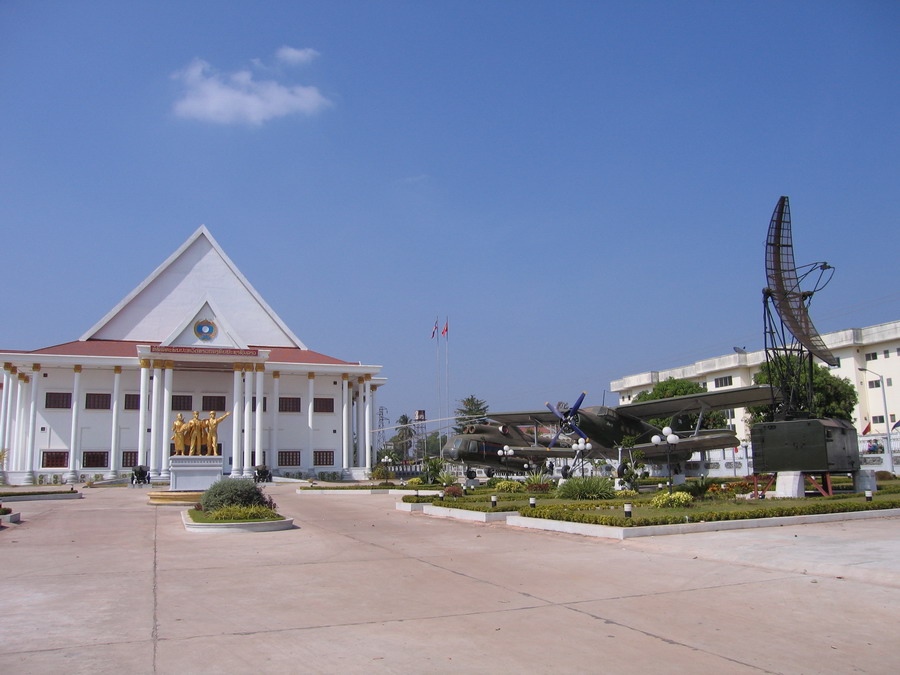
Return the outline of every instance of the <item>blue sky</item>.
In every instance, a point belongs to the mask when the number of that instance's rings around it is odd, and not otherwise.
[[[476,394],[496,410],[530,408],[590,392],[586,404],[599,403],[612,378],[762,345],[761,295],[766,227],[779,195],[791,196],[797,263],[826,260],[838,269],[830,286],[813,300],[812,317],[821,332],[900,319],[896,258],[900,204],[900,91],[898,87],[900,4],[893,2],[474,2],[36,2],[5,0],[0,5],[0,224],[3,234],[4,349],[32,349],[79,338],[203,223],[264,298],[310,348],[347,360],[381,364],[390,382],[378,397],[391,419],[419,408],[438,410],[434,317],[450,318],[450,399]]]

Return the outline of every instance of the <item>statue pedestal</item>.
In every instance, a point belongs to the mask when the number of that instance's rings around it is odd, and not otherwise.
[[[176,455],[170,457],[170,491],[204,491],[214,483],[223,478],[223,456],[184,456]]]
[[[796,471],[778,471],[776,481],[776,498],[801,498],[805,496],[805,480],[802,472]]]

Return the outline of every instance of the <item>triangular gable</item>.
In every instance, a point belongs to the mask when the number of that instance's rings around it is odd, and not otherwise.
[[[93,339],[162,342],[179,338],[189,320],[197,314],[202,303],[208,303],[218,319],[230,327],[230,336],[252,345],[306,348],[267,304],[224,252],[205,227],[201,225],[191,237],[98,323],[83,336],[81,340]]]
[[[219,348],[247,349],[248,345],[230,325],[222,312],[218,311],[213,300],[209,298],[205,298],[201,301],[199,309],[186,315],[185,319],[166,340],[162,341],[161,346],[185,346]]]

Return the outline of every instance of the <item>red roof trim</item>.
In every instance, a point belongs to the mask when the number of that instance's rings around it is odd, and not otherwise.
[[[18,351],[14,353],[22,354],[76,356],[119,357],[137,357],[137,345],[157,346],[159,342],[137,341],[87,340],[69,342],[32,351]],[[273,347],[258,345],[252,345],[252,349],[270,350],[269,362],[282,363],[333,365],[359,365],[356,363],[342,360],[313,351],[287,347]]]

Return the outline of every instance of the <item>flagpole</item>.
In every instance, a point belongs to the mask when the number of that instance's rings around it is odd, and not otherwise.
[[[449,316],[447,316],[444,329],[444,335],[446,339],[445,346],[445,375],[446,403],[447,409],[446,416],[450,417],[452,409],[450,394],[450,382],[449,359]]]
[[[439,316],[436,315],[432,337],[434,339],[436,339],[436,363],[435,361],[436,371],[437,413],[437,417],[441,418],[441,389],[440,356],[440,335],[438,334],[439,328]],[[424,443],[424,454],[427,454],[427,422]],[[441,446],[440,451],[440,455],[443,459],[443,449]]]

